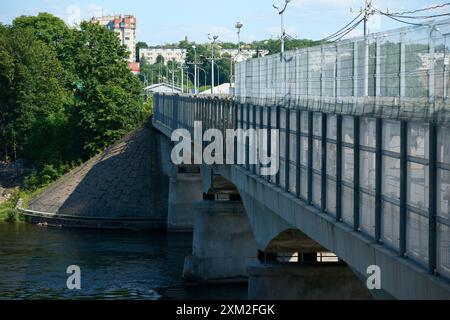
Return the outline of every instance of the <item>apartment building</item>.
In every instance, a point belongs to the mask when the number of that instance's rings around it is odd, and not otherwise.
[[[187,49],[171,48],[141,48],[139,51],[139,55],[141,59],[145,59],[149,64],[156,64],[158,56],[162,56],[164,60],[164,64],[167,65],[168,61],[174,61],[178,64],[184,64],[186,61],[187,53]]]
[[[92,18],[91,22],[99,24],[106,27],[117,34],[120,40],[121,44],[126,47],[129,53],[128,61],[132,63],[136,61],[136,20],[135,16],[131,15],[116,15],[112,16],[105,16],[98,18]]]

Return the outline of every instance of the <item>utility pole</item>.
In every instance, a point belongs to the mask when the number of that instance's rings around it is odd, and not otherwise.
[[[198,85],[197,78],[197,55],[196,46],[193,46],[194,52],[194,93],[197,94],[197,89]]]
[[[213,96],[214,92],[215,75],[214,70],[214,46],[218,38],[218,36],[209,34],[209,38],[211,41],[211,81],[211,93]]]
[[[240,32],[243,26],[243,23],[241,21],[237,21],[239,22],[236,22],[235,27],[237,29],[238,39],[238,53],[240,53],[241,49],[241,43],[240,36]]]
[[[369,26],[368,24],[370,15],[374,13],[372,9],[372,1],[370,0],[365,0],[365,6],[363,10],[364,12],[364,36],[367,37],[369,33]]]
[[[183,94],[184,92],[184,72],[183,67],[182,65],[180,69],[181,75],[181,90]]]
[[[172,93],[174,93],[175,85],[175,79],[174,75],[175,73],[172,69],[171,73],[172,71]]]
[[[375,12],[372,8],[372,1],[370,0],[365,0],[365,6],[363,10],[364,16],[364,35],[365,47],[364,70],[364,96],[369,96],[369,40],[368,38],[370,30],[369,29],[369,19],[371,15],[375,13]]]
[[[273,7],[277,10],[279,15],[280,15],[281,21],[281,34],[280,38],[281,42],[281,60],[283,57],[285,49],[285,45],[286,33],[284,26],[284,13],[287,7],[291,0],[285,0],[285,4],[283,9],[280,8],[280,6],[274,4]]]
[[[236,22],[235,27],[237,29],[238,41],[238,51],[236,57],[236,61],[239,61],[239,57],[241,53],[241,44],[240,33],[243,26],[243,24],[241,21],[237,21],[239,22]],[[233,56],[232,54],[230,60],[230,65],[231,69],[230,70],[230,87],[233,87],[234,78],[233,73],[234,75]]]
[[[198,70],[198,65],[200,65],[200,64],[197,60],[197,54],[196,47],[194,44],[192,47],[194,50],[194,62],[188,62],[188,64],[193,64],[194,66],[194,93],[197,94],[198,92],[199,83]]]

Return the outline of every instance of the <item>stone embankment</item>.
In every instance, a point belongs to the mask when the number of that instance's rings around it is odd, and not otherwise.
[[[166,223],[168,180],[159,172],[159,151],[157,134],[146,126],[132,132],[108,149],[67,174],[40,193],[28,202],[28,206],[23,210],[29,221],[33,223],[58,226],[103,228],[154,229],[164,228]]]

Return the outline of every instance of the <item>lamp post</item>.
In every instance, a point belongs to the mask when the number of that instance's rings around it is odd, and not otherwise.
[[[215,64],[215,65],[217,69],[217,84],[219,87],[220,83],[220,73],[219,64]]]
[[[198,84],[197,81],[197,54],[196,47],[194,44],[192,47],[194,50],[194,92],[196,95],[197,91]]]
[[[291,0],[285,0],[285,4],[283,8],[281,10],[281,7],[277,5],[274,4],[273,7],[277,10],[279,15],[280,15],[281,21],[281,57],[283,56],[285,49],[285,44],[286,32],[284,28],[284,13],[287,7],[287,6]]]
[[[239,22],[236,22],[235,27],[237,29],[238,41],[238,51],[236,57],[235,57],[237,62],[240,55],[241,51],[241,46],[240,33],[243,26],[243,24],[241,21],[237,21]],[[230,68],[231,66],[230,73],[230,87],[234,86],[233,85],[234,79],[233,60],[233,56],[231,56],[230,61]]]
[[[243,23],[239,21],[237,23],[236,21],[235,28],[237,29],[238,39],[238,53],[240,53],[241,49],[240,33],[242,26],[243,28]]]
[[[178,66],[179,70],[180,68],[181,78],[181,90],[183,94],[184,92],[184,69],[185,69],[183,65]]]
[[[216,42],[219,37],[218,35],[212,35],[211,33],[207,35],[209,36],[208,37],[211,41],[211,80],[211,94],[214,94],[214,85],[215,81],[214,76],[215,78],[214,69],[214,46]]]
[[[189,76],[193,76],[194,78],[194,74],[190,72],[186,69],[186,84],[188,94],[189,92]]]
[[[206,70],[200,67],[198,67],[199,70],[203,72],[204,72],[204,84],[206,87],[207,78],[207,74]]]

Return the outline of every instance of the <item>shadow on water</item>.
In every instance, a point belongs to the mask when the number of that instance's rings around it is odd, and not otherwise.
[[[138,232],[56,229],[25,225],[0,224],[0,299],[153,299],[246,299],[246,285],[197,285],[184,283],[181,277],[184,257],[191,252],[192,235],[186,234],[168,234],[156,232]],[[81,291],[69,291],[66,286],[67,277],[66,270],[69,265],[78,265],[81,269]]]

